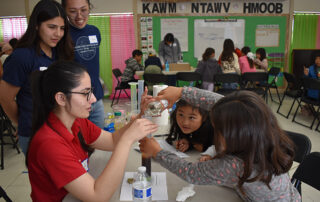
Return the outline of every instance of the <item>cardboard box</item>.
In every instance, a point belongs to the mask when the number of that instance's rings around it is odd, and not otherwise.
[[[170,64],[169,65],[169,71],[190,71],[191,69],[191,67],[189,63],[172,63]]]

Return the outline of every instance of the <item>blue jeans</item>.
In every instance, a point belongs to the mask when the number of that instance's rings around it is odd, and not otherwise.
[[[104,119],[105,115],[104,110],[104,105],[102,99],[101,99],[96,102],[92,104],[91,109],[92,107],[92,111],[91,111],[89,116],[88,119],[100,128],[103,129],[104,125]]]
[[[19,136],[19,140],[18,142],[21,149],[25,156],[26,156],[29,144],[30,137],[23,136]]]

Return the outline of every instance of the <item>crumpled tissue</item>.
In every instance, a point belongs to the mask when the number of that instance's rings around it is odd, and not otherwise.
[[[188,198],[193,196],[195,195],[194,186],[193,184],[189,184],[188,186],[182,188],[182,190],[178,192],[176,199],[176,201],[183,202]]]

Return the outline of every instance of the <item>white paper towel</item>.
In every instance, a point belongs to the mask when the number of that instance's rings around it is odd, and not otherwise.
[[[167,125],[169,120],[168,121],[169,117],[169,114],[168,109],[167,109],[162,112],[160,117],[152,117],[152,120],[155,124],[160,125]],[[160,91],[168,87],[168,85],[154,85],[153,88],[153,96],[156,97]]]

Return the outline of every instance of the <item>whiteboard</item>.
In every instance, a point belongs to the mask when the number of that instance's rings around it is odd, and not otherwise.
[[[161,42],[164,38],[164,37],[167,33],[171,33],[173,34],[175,38],[177,38],[180,44],[182,53],[183,52],[187,52],[188,50],[188,19],[186,18],[163,18],[165,19],[161,19]]]
[[[221,21],[217,19],[208,19],[210,20],[202,19],[198,19],[194,21],[194,55],[198,60],[202,60],[202,55],[206,48],[210,47],[215,49],[215,54],[217,59],[219,57],[223,49],[223,44],[225,39],[229,38],[233,40],[235,47],[240,49],[244,46],[245,24],[245,19],[237,19],[225,21]]]
[[[258,25],[256,29],[256,32],[255,37],[256,35],[255,46],[258,47],[279,47],[280,34],[280,30],[279,25],[275,24],[277,25]]]

